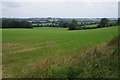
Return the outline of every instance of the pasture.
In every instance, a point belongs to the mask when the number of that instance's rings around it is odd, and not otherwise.
[[[85,58],[85,56],[97,47],[101,49],[106,48],[105,45],[112,39],[116,36],[117,36],[118,30],[117,32],[118,28],[119,27],[115,26],[113,27],[101,28],[97,29],[85,30],[76,30],[70,31],[66,28],[54,28],[45,27],[29,29],[15,29],[17,28],[11,29],[2,29],[2,48],[3,46],[2,52],[3,58],[2,62],[3,66],[3,77],[12,78],[17,78],[15,77],[22,78],[32,77],[39,78],[50,77],[54,78],[54,77],[58,78],[61,77],[65,78],[72,77],[91,77],[90,73],[86,73],[90,71],[86,69],[80,70],[84,67],[87,67],[84,62],[80,62],[85,59],[89,61],[89,57]],[[116,74],[112,74],[106,71],[106,74],[103,75],[103,77],[115,77]]]

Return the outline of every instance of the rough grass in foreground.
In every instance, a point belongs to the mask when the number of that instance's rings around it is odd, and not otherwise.
[[[117,67],[113,65],[117,65],[116,60],[117,60],[116,55],[112,55],[114,51],[115,53],[115,47],[113,48],[109,47],[111,46],[105,45],[113,38],[117,35],[117,27],[110,27],[106,28],[97,29],[89,30],[83,30],[69,31],[68,29],[58,28],[42,28],[26,29],[3,29],[3,77],[12,78],[32,78],[30,77],[39,78],[44,78],[49,77],[56,78],[60,77],[61,78],[75,78],[79,77],[83,78],[98,77],[103,77],[107,78],[113,77],[111,78],[117,77]]]

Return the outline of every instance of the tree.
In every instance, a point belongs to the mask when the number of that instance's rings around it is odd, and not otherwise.
[[[58,22],[59,27],[66,28],[69,26],[69,22],[67,22],[69,21],[59,20],[59,24]]]
[[[59,20],[59,24],[58,22],[59,27],[63,27],[64,21],[63,20]]]
[[[117,25],[120,25],[120,18],[118,18],[117,23]]]
[[[78,22],[77,21],[73,19],[69,25],[69,30],[74,30],[79,29]]]
[[[102,18],[100,22],[99,27],[104,27],[108,26],[108,21],[110,21],[106,18]]]

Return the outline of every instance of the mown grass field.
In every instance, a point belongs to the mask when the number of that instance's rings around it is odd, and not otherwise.
[[[107,69],[106,64],[97,68],[96,69],[104,68],[102,72],[99,72],[99,74],[97,74],[91,71],[96,71],[94,67],[93,65],[95,65],[100,61],[97,61],[98,58],[93,61],[93,60],[89,59],[92,54],[96,49],[96,48],[100,51],[102,50],[105,55],[109,55],[109,50],[108,52],[104,51],[106,50],[106,44],[117,35],[118,31],[118,27],[114,27],[102,28],[98,29],[86,30],[76,30],[70,31],[66,28],[47,28],[49,27],[44,28],[24,29],[3,29],[2,32],[2,43],[3,47],[2,51],[3,55],[3,77],[12,78],[10,77],[17,78],[15,77],[24,78],[32,77],[39,78],[50,77],[55,78],[59,78],[82,77],[116,77],[117,73],[112,72],[111,70]],[[100,56],[100,60],[104,58],[101,58]],[[87,64],[85,63],[90,62]]]
[[[95,27],[99,24],[94,24],[90,25],[86,25],[86,27],[91,27],[89,28],[94,27]]]

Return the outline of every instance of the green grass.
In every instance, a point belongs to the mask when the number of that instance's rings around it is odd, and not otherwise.
[[[99,25],[97,24],[93,24],[91,25],[87,25],[85,26],[90,28],[93,27],[97,27]]]
[[[2,32],[2,37],[3,51],[2,49],[3,55],[3,77],[8,77],[6,78],[15,77],[71,77],[69,76],[73,73],[79,74],[81,73],[78,73],[71,68],[73,68],[77,70],[78,66],[79,61],[75,62],[75,63],[70,61],[80,60],[74,55],[80,55],[84,56],[88,54],[85,53],[90,50],[89,49],[96,47],[98,45],[103,44],[110,41],[111,39],[117,35],[117,29],[118,27],[114,26],[116,27],[111,27],[98,29],[86,30],[76,30],[70,31],[66,28],[47,28],[49,27],[44,28],[24,29],[3,29]],[[76,77],[76,75],[71,75],[74,77]],[[71,65],[74,67],[70,67]],[[77,65],[77,66],[73,66],[74,65]]]

